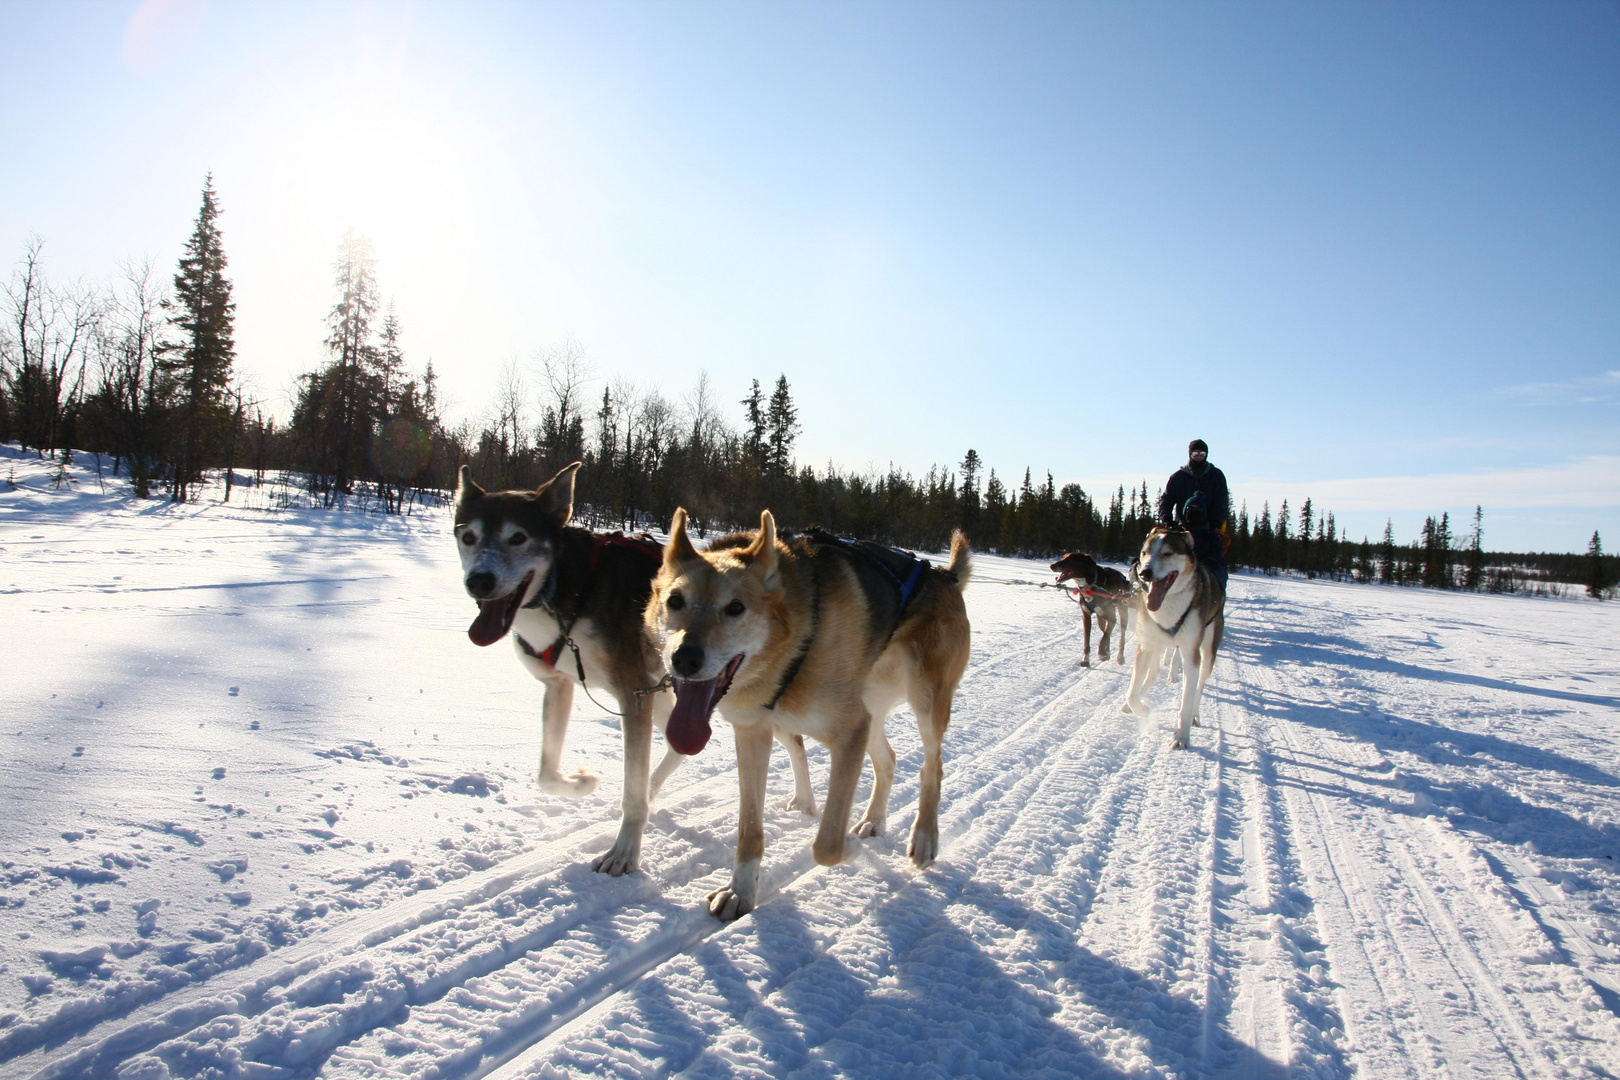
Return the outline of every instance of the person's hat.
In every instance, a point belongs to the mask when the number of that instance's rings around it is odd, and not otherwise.
[[[1189,443],[1188,450],[1189,455],[1194,452],[1201,451],[1208,453],[1208,447],[1204,440],[1200,439],[1194,439]]]

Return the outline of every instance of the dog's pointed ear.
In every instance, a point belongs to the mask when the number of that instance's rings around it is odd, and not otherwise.
[[[698,557],[697,553],[690,540],[687,531],[687,512],[682,508],[677,508],[674,513],[669,532],[669,539],[663,550],[663,564],[665,569],[672,573],[677,572],[681,564]]]
[[[767,509],[761,512],[759,532],[753,544],[747,549],[746,554],[760,570],[763,582],[767,588],[775,588],[779,559],[776,544],[776,529],[773,514]]]
[[[463,464],[459,469],[457,486],[454,499],[455,504],[458,508],[470,501],[485,495],[485,490],[473,481],[469,465]]]
[[[553,517],[559,527],[566,526],[572,515],[575,477],[583,462],[574,462],[560,470],[552,479],[540,485],[535,494],[542,511]]]

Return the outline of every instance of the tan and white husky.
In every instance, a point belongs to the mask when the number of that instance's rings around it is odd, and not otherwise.
[[[1144,694],[1154,681],[1169,649],[1181,660],[1184,681],[1179,721],[1172,748],[1186,749],[1190,742],[1190,728],[1198,723],[1199,702],[1223,636],[1225,592],[1216,576],[1196,559],[1191,533],[1159,527],[1146,536],[1136,571],[1146,589],[1136,595],[1138,643],[1130,689],[1122,712],[1144,717],[1151,715]]]
[[[962,595],[971,571],[967,540],[959,531],[953,536],[950,563],[944,570],[875,545],[850,543],[819,533],[783,542],[769,511],[762,512],[759,530],[718,539],[699,554],[687,535],[685,510],[676,511],[645,616],[675,682],[676,701],[665,732],[671,747],[685,755],[700,752],[710,736],[710,718],[716,706],[735,729],[741,798],[736,855],[731,883],[709,896],[709,911],[721,920],[733,920],[755,907],[764,845],[763,810],[773,726],[790,735],[815,737],[832,755],[825,804],[813,850],[816,861],[828,866],[841,861],[863,757],[870,754],[876,771],[870,803],[854,831],[862,836],[883,834],[896,759],[883,732],[888,713],[906,699],[917,716],[925,757],[908,854],[917,867],[928,867],[938,855],[938,806],[943,773],[941,747],[956,688],[968,661],[971,634]]]

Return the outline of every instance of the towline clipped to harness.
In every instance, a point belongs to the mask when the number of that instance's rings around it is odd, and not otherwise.
[[[535,597],[522,606],[543,610],[558,623],[559,636],[545,650],[537,650],[520,635],[516,635],[519,647],[528,655],[555,669],[565,647],[572,652],[579,682],[589,700],[600,709],[622,719],[635,715],[607,708],[594,698],[587,683],[580,650],[571,636],[571,630],[593,585],[601,553],[610,546],[625,549],[657,561],[662,562],[662,545],[646,532],[632,537],[617,531],[610,533],[590,533],[592,545],[586,568],[584,583],[573,600],[571,613],[565,615],[556,606],[559,561],[554,557],[546,580]],[[634,691],[637,704],[646,697],[673,686],[673,679],[667,673],[657,684]]]
[[[1099,599],[1122,603],[1128,603],[1136,593],[1117,594],[1090,586],[1071,589],[1061,584],[1057,586],[1089,611],[1095,612],[1095,603]]]

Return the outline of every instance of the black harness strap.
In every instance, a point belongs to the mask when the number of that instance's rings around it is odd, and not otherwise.
[[[773,697],[762,708],[773,711],[800,670],[814,641],[819,621],[820,583],[819,571],[813,573],[813,601],[810,626],[794,658],[787,669]]]
[[[1174,626],[1169,632],[1172,639],[1177,634],[1184,624],[1191,612],[1198,603],[1200,591],[1197,586],[1199,579],[1195,576],[1195,586],[1193,595],[1186,610]]]

